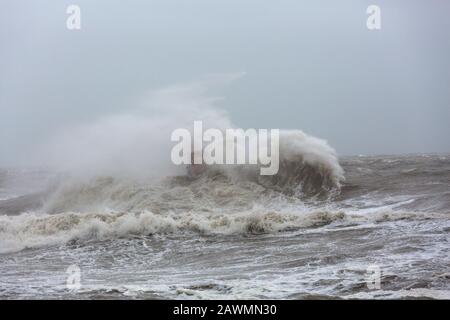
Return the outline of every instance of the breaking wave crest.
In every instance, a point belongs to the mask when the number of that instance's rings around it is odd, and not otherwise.
[[[316,196],[331,195],[333,191],[339,192],[340,183],[343,179],[343,171],[339,164],[334,150],[323,140],[309,136],[298,130],[282,131],[280,138],[280,170],[276,176],[260,176],[258,168],[246,166],[232,166],[212,167],[203,174],[194,178],[183,175],[137,179],[132,176],[102,176],[83,179],[68,175],[56,182],[44,196],[34,199],[41,207],[32,206],[33,210],[14,216],[0,216],[0,252],[16,251],[26,248],[94,239],[98,240],[124,237],[186,232],[198,232],[202,234],[224,234],[268,233],[298,228],[320,226],[344,218],[344,213],[309,209],[304,204]],[[7,206],[14,208],[14,199]],[[18,201],[22,206],[24,201],[21,197]]]
[[[28,213],[17,216],[0,216],[0,253],[19,251],[27,248],[81,242],[92,240],[106,240],[120,238],[127,238],[166,234],[180,235],[185,232],[198,233],[204,235],[237,235],[269,233],[294,230],[304,228],[315,228],[325,226],[332,223],[342,223],[347,226],[362,222],[378,222],[411,219],[422,219],[439,218],[428,213],[404,212],[381,212],[377,214],[367,215],[350,214],[339,211],[313,210],[302,212],[288,212],[264,211],[264,208],[257,208],[245,212],[230,214],[204,213],[200,214],[191,212],[180,214],[171,213],[163,215],[147,211],[139,213],[110,212],[100,213],[80,213],[70,212],[58,214],[44,214]]]
[[[307,227],[339,219],[343,214],[305,209],[305,202],[317,199],[326,200],[339,192],[344,175],[335,151],[326,141],[306,134],[299,130],[280,130],[280,168],[275,176],[261,176],[257,165],[224,165],[212,166],[202,174],[194,178],[187,176],[183,167],[173,165],[169,158],[172,145],[169,138],[173,128],[190,127],[194,120],[201,119],[205,127],[234,128],[226,112],[214,105],[217,98],[207,95],[211,80],[205,82],[184,86],[176,86],[151,93],[144,106],[123,114],[116,114],[79,127],[70,128],[41,148],[37,155],[48,166],[64,173],[44,193],[10,200],[0,205],[0,213],[13,214],[17,216],[0,216],[0,251],[17,246],[21,248],[43,244],[62,243],[76,239],[99,239],[180,231],[227,234],[262,232],[274,232],[291,228]],[[221,77],[220,82],[227,82],[236,76]]]
[[[323,140],[309,136],[298,130],[282,131],[280,139],[280,169],[275,176],[261,176],[256,166],[212,166],[204,173],[194,178],[189,177],[185,174],[180,176],[154,177],[141,180],[114,176],[98,177],[83,181],[67,178],[47,197],[43,211],[50,213],[77,211],[102,210],[106,208],[123,211],[138,211],[147,210],[158,213],[165,211],[189,210],[200,211],[205,210],[248,209],[248,204],[259,203],[264,199],[285,198],[292,197],[294,201],[314,196],[322,196],[326,197],[339,192],[341,182],[345,177],[334,150]]]
[[[340,188],[341,183],[344,179],[344,172],[338,161],[336,153],[334,149],[328,145],[326,141],[306,134],[299,130],[286,130],[280,132],[280,170],[276,175],[270,176],[258,176],[258,181],[267,187],[274,188],[279,191],[297,194],[314,195],[320,193],[326,193]]]

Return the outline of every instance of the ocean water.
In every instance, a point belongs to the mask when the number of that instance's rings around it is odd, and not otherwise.
[[[232,170],[212,169],[193,179],[183,175],[159,177],[152,179],[135,179],[118,176],[98,176],[80,181],[71,176],[40,168],[0,168],[0,298],[101,299],[253,299],[422,298],[450,299],[450,155],[360,156],[336,158],[321,149],[316,153],[284,156],[279,174],[274,177],[261,177],[246,169]],[[69,266],[80,269],[80,287],[76,290],[67,286]],[[373,269],[380,271],[380,285],[375,287],[367,283]]]

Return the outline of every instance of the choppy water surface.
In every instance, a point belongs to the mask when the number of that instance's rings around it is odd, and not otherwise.
[[[277,181],[215,173],[209,173],[195,179],[175,177],[139,182],[109,177],[98,178],[82,184],[54,182],[65,178],[40,169],[0,169],[0,298],[216,298],[220,299],[237,298],[413,298],[417,297],[450,298],[450,157],[445,155],[409,155],[405,156],[372,156],[348,157],[340,160],[346,178],[338,189],[317,181],[329,174],[331,170],[310,172],[308,168],[298,170],[288,167]],[[67,268],[76,264],[81,270],[81,289],[75,293],[66,288]],[[368,266],[380,267],[381,273],[381,289],[372,291],[366,284]]]

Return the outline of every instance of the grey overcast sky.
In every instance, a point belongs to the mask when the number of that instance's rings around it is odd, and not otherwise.
[[[190,81],[211,73],[246,72],[245,76],[223,88],[220,94],[227,98],[220,103],[229,113],[234,125],[245,128],[296,128],[325,139],[341,154],[391,154],[395,153],[450,152],[450,1],[432,0],[308,0],[152,0],[148,1],[90,0],[55,1],[51,0],[0,0],[0,164],[13,164],[26,157],[29,149],[56,134],[63,127],[84,122],[129,108],[140,95],[147,90]],[[81,31],[69,31],[66,27],[66,9],[71,3],[81,7]],[[366,9],[371,3],[381,7],[381,31],[369,31],[366,27]]]

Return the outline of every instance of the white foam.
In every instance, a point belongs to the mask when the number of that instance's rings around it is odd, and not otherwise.
[[[225,214],[206,212],[194,212],[158,214],[147,211],[139,213],[120,213],[114,212],[92,213],[81,213],[71,212],[56,214],[25,213],[17,216],[0,216],[0,253],[19,251],[25,248],[29,248],[59,244],[64,244],[72,240],[84,241],[89,240],[100,240],[157,234],[167,234],[175,233],[180,235],[184,232],[196,232],[204,234],[214,234],[227,235],[251,233],[270,233],[302,228],[321,227],[337,222],[345,224],[361,223],[370,225],[375,223],[408,219],[416,219],[444,218],[447,216],[438,214],[407,212],[382,211],[368,215],[347,214],[342,211],[330,211],[307,209],[292,211],[287,210],[269,211],[260,206],[256,206],[251,210],[230,214]]]

